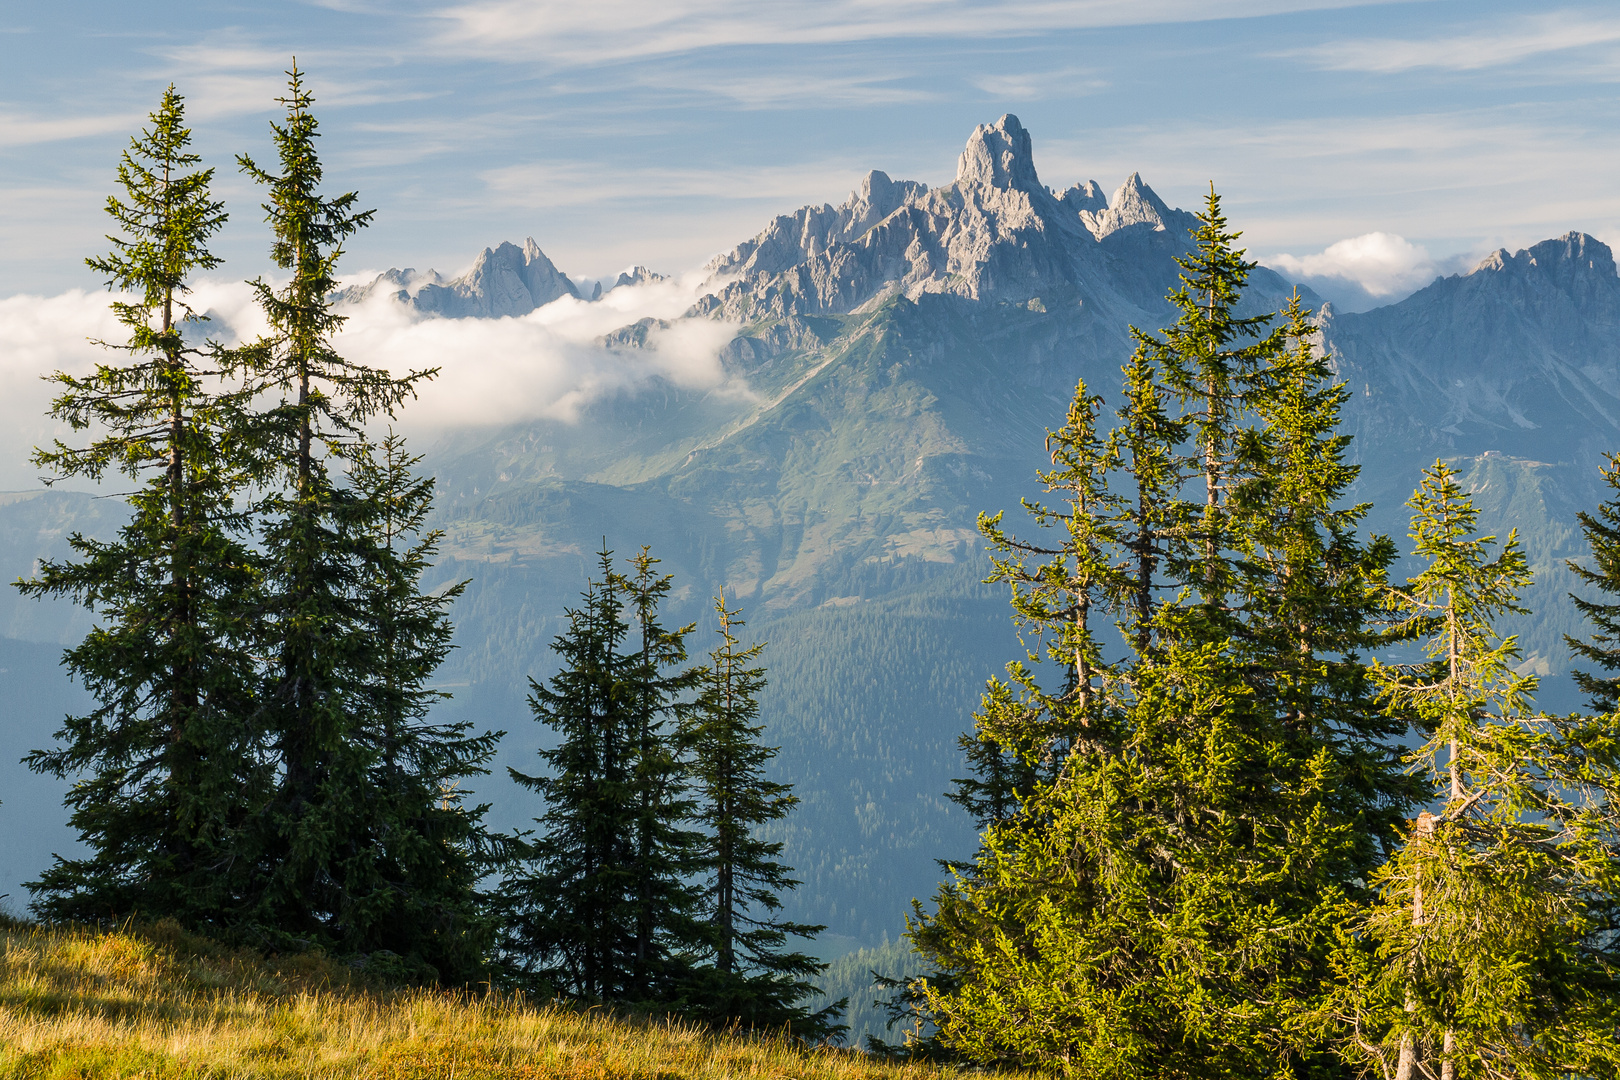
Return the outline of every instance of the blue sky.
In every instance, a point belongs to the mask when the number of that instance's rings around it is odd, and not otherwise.
[[[376,225],[351,244],[346,270],[409,265],[459,271],[486,245],[530,235],[574,276],[607,276],[636,261],[667,272],[693,267],[757,231],[771,216],[808,202],[841,201],[867,169],[944,184],[972,127],[1012,110],[1033,133],[1038,171],[1052,187],[1095,178],[1109,191],[1135,169],[1173,205],[1190,205],[1213,179],[1253,252],[1303,276],[1342,273],[1388,298],[1500,245],[1514,248],[1575,228],[1620,241],[1619,8],[1469,1],[1347,4],[1321,0],[817,0],[508,0],[159,3],[7,2],[0,30],[0,297],[97,285],[81,258],[104,247],[101,207],[121,145],[171,79],[188,98],[199,150],[215,165],[234,221],[217,245],[231,277],[251,277],[265,267],[266,240],[254,191],[233,170],[237,152],[268,156],[267,125],[288,59],[296,53],[318,98],[329,180],[379,209]]]

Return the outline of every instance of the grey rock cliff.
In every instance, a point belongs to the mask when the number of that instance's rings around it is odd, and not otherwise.
[[[667,275],[658,274],[641,265],[637,265],[628,270],[619,274],[613,284],[605,292],[624,286],[632,286],[663,281],[667,279]]]

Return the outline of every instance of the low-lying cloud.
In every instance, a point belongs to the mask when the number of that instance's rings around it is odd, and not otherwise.
[[[698,295],[699,275],[618,288],[593,303],[564,298],[523,316],[494,319],[449,319],[423,314],[381,294],[347,309],[348,321],[334,341],[339,352],[351,360],[399,373],[437,367],[441,373],[402,409],[398,422],[406,431],[431,431],[543,419],[578,424],[586,405],[618,393],[634,392],[656,380],[682,388],[747,394],[747,386],[726,376],[718,354],[737,332],[735,324],[683,316]],[[55,296],[13,296],[0,303],[0,491],[37,488],[40,471],[27,464],[31,449],[59,437],[73,445],[87,438],[46,417],[54,389],[41,377],[57,370],[80,375],[115,356],[94,341],[123,341],[128,334],[111,314],[108,294],[75,290]],[[248,286],[237,281],[200,284],[189,300],[211,318],[201,332],[228,345],[258,337],[267,328]],[[642,347],[609,347],[599,341],[606,334],[644,319],[651,320]]]
[[[565,297],[521,317],[492,319],[448,319],[425,316],[386,297],[376,296],[350,311],[350,320],[335,340],[340,353],[351,359],[398,373],[435,367],[442,371],[407,407],[406,422],[411,426],[445,428],[544,419],[577,422],[582,405],[614,393],[632,390],[655,379],[688,389],[716,389],[727,383],[718,354],[736,333],[736,325],[705,319],[680,318],[696,298],[695,280],[680,279],[616,288],[597,301],[587,302]],[[641,348],[605,348],[597,339],[642,319],[654,319]]]
[[[1263,262],[1290,279],[1310,286],[1328,299],[1351,311],[1396,300],[1428,284],[1442,272],[1442,266],[1422,247],[1392,233],[1372,232],[1331,244],[1320,253],[1299,256],[1283,253],[1264,258]]]

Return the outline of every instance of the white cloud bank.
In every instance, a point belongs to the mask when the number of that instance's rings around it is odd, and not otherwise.
[[[1354,302],[1365,298],[1375,302],[1387,302],[1421,288],[1438,276],[1439,266],[1424,248],[1394,233],[1372,232],[1331,244],[1320,253],[1299,256],[1283,253],[1263,259],[1264,263],[1291,279],[1308,284],[1331,299],[1345,298]]]
[[[441,373],[401,410],[400,425],[407,431],[427,431],[545,419],[577,423],[582,406],[616,393],[633,391],[657,378],[682,388],[747,394],[746,386],[727,379],[718,354],[736,333],[736,325],[705,319],[681,319],[698,294],[698,275],[617,289],[591,304],[566,297],[520,318],[450,319],[426,316],[381,295],[353,308],[334,344],[348,359],[396,372],[439,366]],[[28,464],[30,449],[59,437],[73,445],[86,437],[46,417],[53,388],[40,376],[59,371],[84,375],[112,355],[91,340],[123,341],[127,334],[110,313],[108,294],[75,290],[55,296],[12,296],[0,303],[0,491],[35,488],[39,471]],[[204,332],[228,344],[257,337],[266,328],[246,284],[202,283],[190,299],[195,308],[212,316]],[[644,348],[613,349],[597,344],[602,335],[645,318],[655,319]]]

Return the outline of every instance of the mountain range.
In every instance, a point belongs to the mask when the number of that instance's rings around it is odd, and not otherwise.
[[[446,538],[433,583],[472,579],[455,611],[458,649],[440,672],[454,713],[509,732],[486,791],[501,825],[518,827],[539,811],[501,777],[507,764],[531,771],[544,734],[526,717],[525,680],[554,670],[549,647],[602,542],[624,556],[646,543],[676,577],[675,619],[699,621],[693,651],[708,649],[707,600],[722,585],[763,641],[771,684],[763,707],[780,777],[795,784],[802,806],[773,832],[803,880],[786,914],[828,926],[828,952],[894,936],[912,897],[928,898],[940,873],[935,861],[971,851],[970,823],[942,795],[963,768],[957,746],[986,678],[1023,653],[1003,594],[980,583],[989,569],[974,523],[981,510],[1014,517],[1079,379],[1113,402],[1133,326],[1156,329],[1174,318],[1165,300],[1194,221],[1133,174],[1108,197],[1093,180],[1054,190],[1038,178],[1030,134],[1010,115],[972,132],[951,183],[937,188],[872,171],[845,202],[786,213],[711,262],[688,319],[726,320],[738,329],[718,358],[734,392],[693,390],[656,377],[583,405],[579,417],[456,431],[426,449]],[[1580,630],[1562,596],[1573,587],[1562,561],[1584,553],[1573,515],[1602,499],[1597,467],[1620,443],[1620,278],[1608,247],[1573,231],[1514,254],[1504,250],[1393,305],[1343,314],[1303,287],[1337,371],[1353,392],[1344,420],[1363,470],[1355,498],[1374,503],[1368,526],[1404,539],[1405,501],[1424,466],[1444,457],[1459,467],[1492,529],[1518,528],[1539,578],[1520,630],[1528,669],[1545,676],[1545,702],[1573,708],[1562,634]],[[560,298],[593,301],[531,241],[486,249],[465,276],[396,269],[340,295],[346,302],[384,295],[433,317],[517,318]],[[32,690],[3,696],[8,742],[44,741],[70,694],[40,658],[87,626],[84,615],[0,598],[0,678]],[[0,562],[13,577],[61,546],[68,530],[113,528],[116,509],[79,494],[37,492],[0,496]],[[9,850],[0,889],[39,868],[46,844],[60,842],[60,808],[19,807],[8,792],[0,814],[40,818],[32,847]],[[1264,266],[1252,272],[1245,310],[1274,312],[1297,287]],[[604,335],[599,346],[633,358],[660,326],[647,319]],[[610,287],[634,286],[657,278],[639,266]]]

